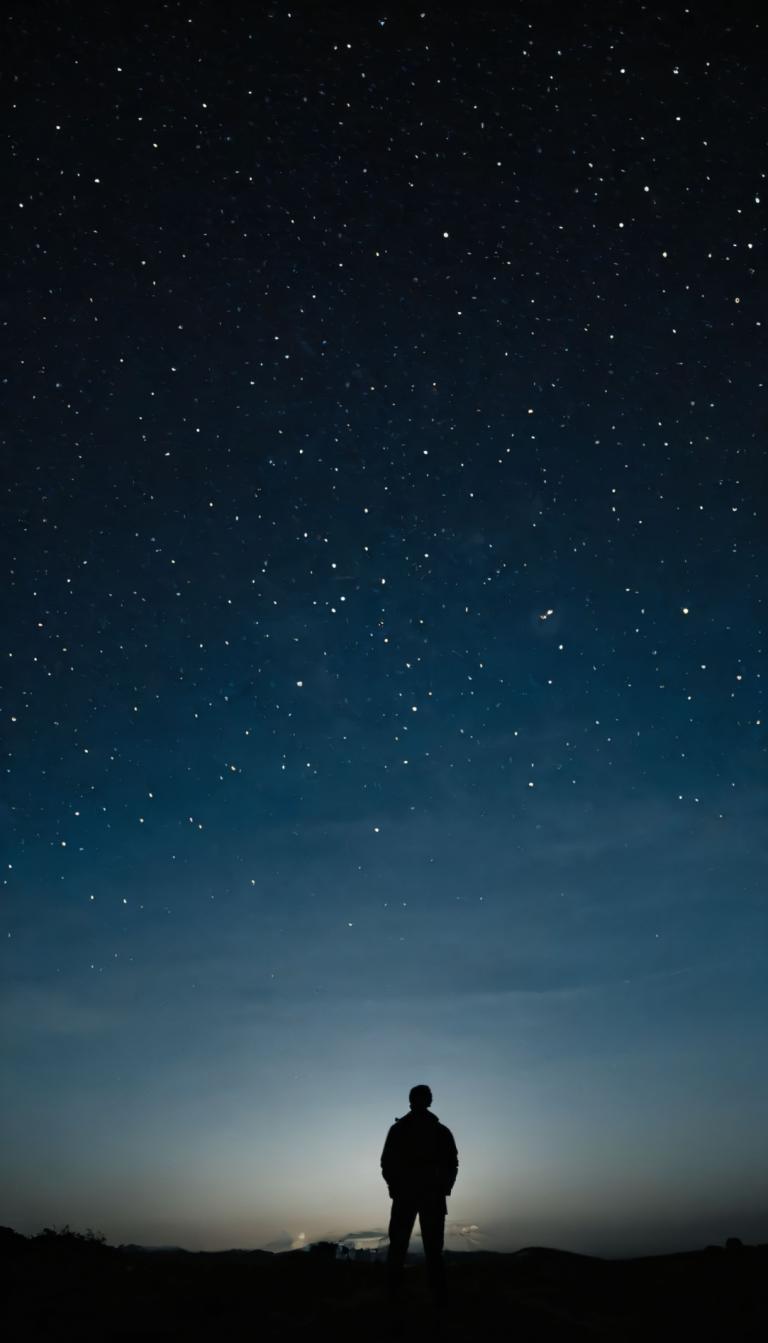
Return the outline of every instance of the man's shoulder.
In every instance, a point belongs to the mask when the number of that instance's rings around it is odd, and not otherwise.
[[[433,1136],[443,1142],[449,1142],[455,1145],[453,1134],[449,1127],[440,1121],[438,1117],[430,1112],[427,1112],[427,1117],[430,1122],[430,1130]]]

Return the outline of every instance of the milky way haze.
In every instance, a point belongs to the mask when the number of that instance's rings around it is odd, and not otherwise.
[[[4,647],[2,1220],[26,1233],[65,1222],[122,1240],[204,1247],[274,1245],[384,1231],[390,1207],[378,1163],[385,1134],[414,1083],[427,1082],[460,1150],[447,1244],[510,1249],[536,1242],[614,1254],[768,1237],[766,771],[763,685],[766,560],[765,114],[761,31],[746,8],[523,3],[474,10],[192,3],[151,7],[17,6],[3,44],[9,89],[4,382]]]

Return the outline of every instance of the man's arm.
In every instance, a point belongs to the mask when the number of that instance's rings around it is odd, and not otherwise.
[[[446,1196],[450,1195],[457,1176],[459,1163],[457,1150],[454,1138],[450,1130],[446,1129],[445,1150],[444,1162],[446,1175],[446,1183],[445,1192]]]
[[[396,1172],[396,1166],[395,1153],[396,1143],[394,1135],[394,1126],[392,1126],[387,1135],[381,1157],[381,1168],[383,1177],[389,1189],[390,1195],[392,1195]]]

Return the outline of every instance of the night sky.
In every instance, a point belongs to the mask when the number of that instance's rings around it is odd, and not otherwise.
[[[378,1164],[384,1137],[414,1083],[427,1082],[460,1150],[446,1243],[512,1250],[534,1242],[615,1255],[768,1237],[768,954],[765,733],[766,403],[764,39],[750,6],[519,3],[490,8],[190,4],[18,7],[5,26],[6,280],[3,289],[3,648],[2,1217],[26,1234],[66,1222],[120,1240],[203,1248],[280,1246],[383,1233],[391,1206]]]

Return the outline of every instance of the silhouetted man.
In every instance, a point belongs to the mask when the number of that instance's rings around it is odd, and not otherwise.
[[[397,1120],[389,1130],[381,1157],[382,1173],[393,1201],[389,1230],[388,1270],[390,1291],[395,1294],[401,1282],[404,1263],[415,1218],[418,1212],[428,1278],[434,1296],[441,1296],[444,1287],[443,1266],[444,1223],[447,1212],[446,1198],[451,1192],[458,1172],[458,1155],[452,1132],[429,1111],[433,1095],[427,1085],[416,1085],[409,1092],[410,1113]]]

